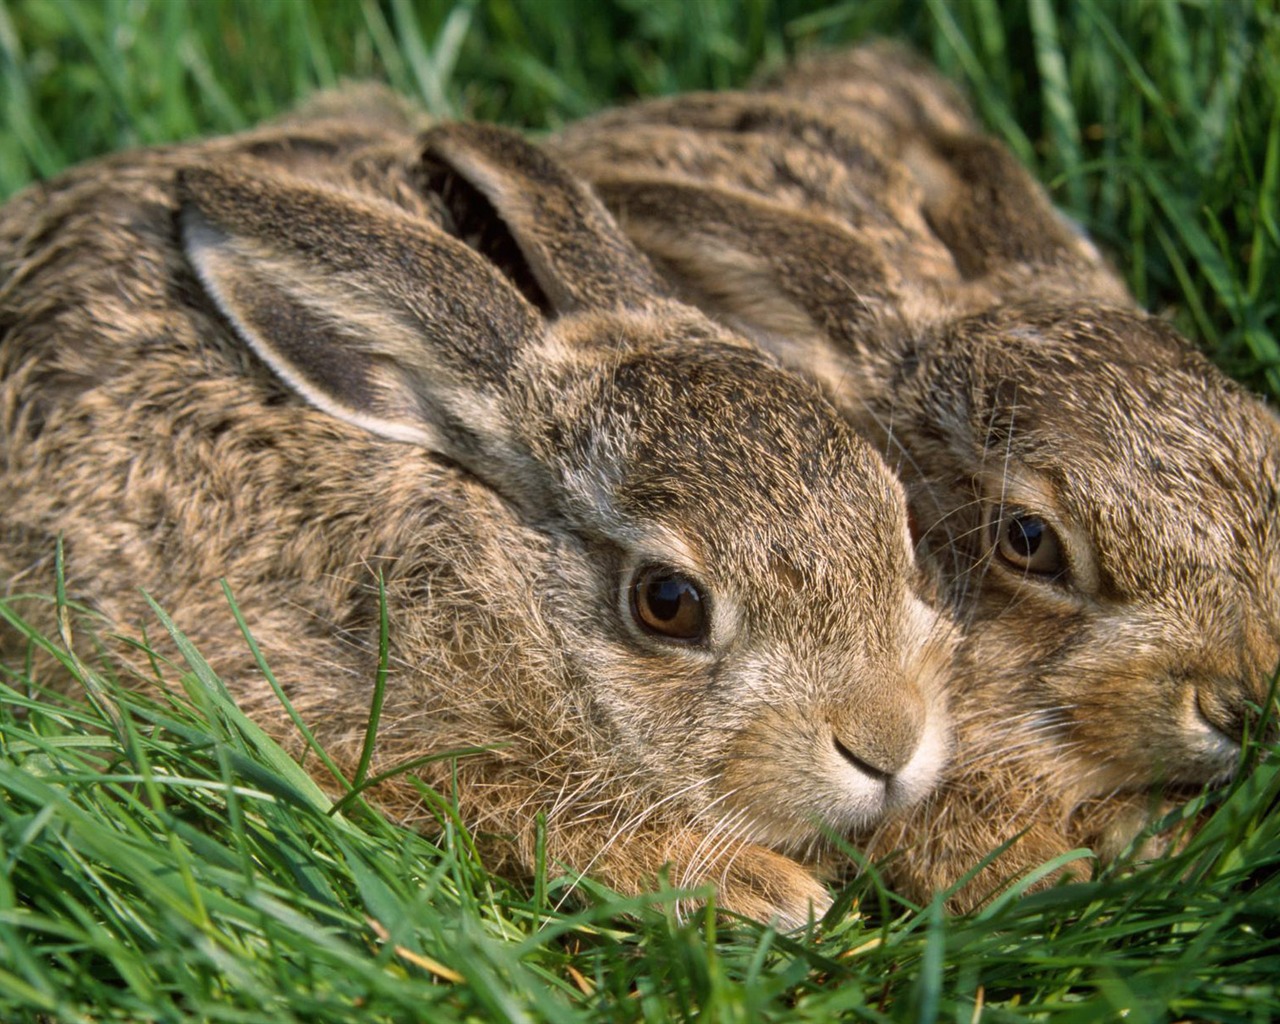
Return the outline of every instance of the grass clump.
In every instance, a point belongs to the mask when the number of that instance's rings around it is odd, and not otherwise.
[[[92,698],[48,692],[25,669],[4,669],[0,696],[0,1019],[76,1021],[725,1020],[1033,1020],[1166,1019],[1263,1020],[1280,1011],[1280,770],[1274,756],[1243,775],[1179,852],[1135,871],[1122,864],[1091,880],[1017,898],[1018,887],[976,915],[950,919],[935,905],[913,908],[877,886],[873,870],[850,883],[820,929],[796,936],[702,912],[678,921],[673,892],[626,900],[584,881],[571,895],[553,871],[524,886],[489,875],[445,796],[423,789],[442,833],[435,842],[387,822],[356,799],[343,812],[267,734],[242,715],[194,649],[181,666],[152,661],[159,675],[144,693],[123,684],[129,672],[108,662],[93,670],[23,623],[12,600],[0,604],[0,617],[27,637],[35,664],[54,663]]]

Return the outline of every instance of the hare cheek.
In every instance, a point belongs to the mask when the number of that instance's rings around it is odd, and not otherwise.
[[[1224,713],[1212,705],[1212,681],[1180,670],[1170,671],[1162,659],[1134,657],[1111,664],[1060,665],[1046,681],[1048,693],[1057,693],[1062,700],[1056,704],[1070,716],[1063,751],[1084,769],[1082,790],[1095,795],[1114,787],[1166,783],[1206,784],[1222,780],[1234,772],[1241,746],[1213,720]],[[1088,682],[1082,691],[1081,680]]]
[[[739,822],[745,838],[783,850],[806,848],[825,827],[838,831],[875,820],[885,810],[886,782],[863,773],[842,759],[832,745],[828,730],[797,708],[779,708],[762,713],[732,740],[725,759],[718,799],[711,811],[715,819]]]

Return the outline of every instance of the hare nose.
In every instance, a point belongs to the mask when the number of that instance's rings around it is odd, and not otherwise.
[[[832,716],[832,744],[841,757],[859,771],[884,782],[905,768],[917,751],[925,726],[925,704],[917,692],[902,693],[892,702],[873,710],[865,706],[847,708]]]
[[[867,760],[857,754],[842,742],[838,734],[833,734],[833,744],[838,754],[857,770],[876,781],[887,784],[893,776],[907,761],[895,759],[878,758],[879,765]]]
[[[1266,699],[1266,695],[1241,678],[1222,678],[1209,681],[1199,687],[1196,700],[1198,710],[1207,723],[1234,742],[1242,742],[1246,734],[1255,735],[1260,722],[1259,707]],[[1266,723],[1268,735],[1274,735],[1276,731],[1274,716],[1269,716]]]

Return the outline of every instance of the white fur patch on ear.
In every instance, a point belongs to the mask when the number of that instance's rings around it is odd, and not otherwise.
[[[399,334],[399,345],[420,345],[409,328],[384,312],[361,305],[357,297],[334,280],[306,282],[312,275],[292,261],[282,261],[262,247],[231,239],[190,208],[182,216],[185,252],[202,285],[238,334],[287,385],[320,410],[378,436],[439,451],[442,443],[437,430],[424,419],[375,413],[375,401],[385,407],[395,404],[394,384],[383,368],[371,363],[360,371],[348,366],[344,388],[335,384],[336,377],[318,371],[317,362],[335,358],[336,353],[324,354],[320,334],[354,353],[360,351],[360,336],[371,334],[385,341]],[[296,331],[302,317],[321,327],[313,336],[294,338],[292,346],[263,319],[269,317],[285,318]],[[265,279],[289,284],[273,290],[263,283]],[[314,358],[305,359],[307,348]]]

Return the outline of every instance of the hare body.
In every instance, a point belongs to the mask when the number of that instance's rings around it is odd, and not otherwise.
[[[17,197],[0,211],[0,554],[7,593],[51,590],[53,538],[64,538],[68,593],[128,635],[148,618],[140,587],[168,609],[252,715],[296,749],[298,743],[224,607],[217,581],[224,576],[288,696],[341,766],[358,760],[377,659],[378,573],[385,578],[392,664],[373,770],[416,756],[481,749],[416,771],[457,798],[465,820],[499,865],[530,871],[542,813],[549,859],[636,892],[669,864],[676,885],[719,884],[722,906],[793,927],[826,904],[815,874],[828,830],[850,831],[927,795],[946,757],[950,630],[918,597],[902,493],[891,472],[817,391],[693,309],[673,301],[593,196],[543,154],[506,131],[447,125],[416,139],[407,120],[344,115],[338,107],[237,137],[107,158]],[[434,823],[413,784],[391,781],[377,796],[402,821]]]
[[[754,92],[681,96],[643,103],[568,127],[551,146],[594,184],[629,233],[681,294],[813,379],[895,465],[903,478],[923,550],[965,629],[951,703],[957,720],[957,758],[936,797],[886,824],[869,844],[874,852],[910,847],[889,869],[917,899],[951,886],[996,845],[1022,835],[1014,850],[952,902],[969,906],[990,890],[992,876],[1031,867],[1084,841],[1116,846],[1115,830],[1141,820],[1151,784],[1200,785],[1229,777],[1280,658],[1280,536],[1276,522],[1280,432],[1272,412],[1224,377],[1164,323],[1138,310],[1113,271],[1002,146],[981,134],[951,87],[899,49],[877,46],[800,65]]]

